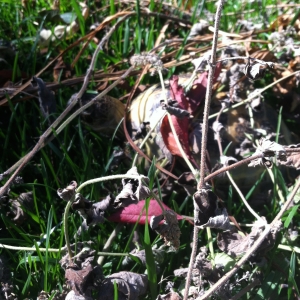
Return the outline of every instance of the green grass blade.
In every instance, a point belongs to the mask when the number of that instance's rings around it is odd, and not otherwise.
[[[48,291],[48,283],[49,261],[49,256],[48,249],[50,246],[50,237],[52,225],[53,217],[53,206],[51,206],[48,216],[47,225],[46,236],[46,246],[45,259],[45,263],[44,286],[44,291]]]

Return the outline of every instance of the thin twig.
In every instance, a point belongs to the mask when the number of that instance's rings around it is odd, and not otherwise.
[[[198,190],[202,189],[204,184],[205,170],[206,161],[205,163],[206,154],[208,126],[208,117],[209,115],[211,98],[215,67],[216,67],[216,53],[218,37],[218,33],[221,15],[224,0],[219,0],[216,13],[212,48],[211,53],[211,59],[209,65],[210,66],[209,71],[207,83],[207,88],[206,92],[205,105],[203,117],[202,136],[201,152],[200,173],[200,180],[198,184]],[[195,259],[197,251],[198,239],[198,235],[199,231],[198,227],[194,226],[193,241],[193,245],[185,287],[184,300],[188,299],[190,285],[192,272]],[[194,203],[194,212],[195,224],[198,219],[199,213],[196,203]]]
[[[244,196],[237,185],[228,171],[227,170],[226,174],[228,177],[231,183],[239,195],[244,204],[253,216],[258,220],[262,220],[262,219],[251,207],[248,203]]]

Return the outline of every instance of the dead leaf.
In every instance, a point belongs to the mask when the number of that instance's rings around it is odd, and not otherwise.
[[[264,165],[268,168],[272,168],[273,163],[271,159],[271,157],[276,156],[279,160],[284,161],[286,160],[286,152],[283,146],[266,138],[261,138],[258,143],[258,146],[255,152],[252,156],[254,156],[258,154],[262,154],[262,157],[253,160],[247,165],[250,167],[254,167],[258,165]]]
[[[71,207],[75,210],[77,210],[80,214],[86,221],[86,225],[89,226],[94,224],[103,223],[104,223],[105,220],[104,215],[105,211],[109,208],[113,201],[109,194],[104,200],[94,203],[89,200],[84,198],[81,194],[77,193]]]
[[[190,39],[196,37],[198,35],[203,35],[206,30],[208,29],[209,25],[208,21],[200,19],[199,22],[194,24],[191,29],[189,34],[188,39]]]
[[[93,269],[92,265],[89,263],[82,269],[80,269],[76,267],[72,267],[70,266],[66,269],[65,274],[66,281],[67,283],[75,293],[78,297],[78,295],[83,295],[86,293],[87,289],[90,285],[92,286]]]
[[[122,179],[123,190],[122,188],[122,190],[116,198],[113,205],[116,208],[125,207],[133,203],[137,203],[141,200],[146,198],[150,195],[150,191],[149,188],[143,185],[141,181],[142,180],[125,178],[126,179]],[[125,174],[140,176],[137,172],[137,168],[133,167]],[[144,180],[148,179],[145,176]]]
[[[300,152],[287,152],[286,154],[286,158],[285,160],[281,160],[280,158],[276,161],[281,165],[283,165],[294,168],[297,170],[299,170],[300,168]],[[287,147],[285,147],[290,149],[292,148],[296,148],[300,147],[300,144],[296,145],[291,145]]]
[[[57,191],[58,196],[64,200],[66,201],[70,201],[75,195],[75,191],[77,187],[77,182],[75,181],[71,181],[71,182],[67,187],[63,189],[59,188]]]
[[[209,218],[208,222],[207,223],[202,225],[201,227],[207,227],[224,230],[225,231],[233,229],[233,227],[231,226],[227,211],[225,208],[224,208],[221,213],[222,214],[217,215],[214,217]]]
[[[114,298],[114,282],[116,283],[118,290],[118,300],[135,300],[146,293],[147,289],[148,283],[147,275],[134,273],[132,272],[127,272],[123,271],[123,272],[116,273],[109,276],[103,281],[99,289],[99,293],[98,300],[110,300]]]
[[[243,236],[236,232],[222,232],[218,233],[217,240],[217,244],[220,250],[224,252],[233,257],[239,256],[245,253],[254,243],[258,239],[260,235],[263,231],[265,226],[264,222],[256,221],[253,226],[251,231],[248,236]],[[281,227],[282,224],[280,220],[271,230],[269,234],[258,248],[257,252],[262,252],[260,251],[266,252],[270,250],[273,246],[275,242],[277,234]]]
[[[177,102],[173,100],[169,100],[167,105],[164,101],[164,100],[161,100],[161,105],[163,110],[166,110],[169,114],[174,116],[180,119],[187,117],[189,118],[190,117],[190,113],[186,110],[179,108],[178,108],[176,104]]]
[[[208,188],[204,188],[200,190],[199,190],[195,193],[193,197],[195,202],[198,207],[199,211],[199,218],[195,224],[196,226],[200,226],[208,222],[209,218],[215,215],[215,211],[217,207],[217,196]]]
[[[25,193],[21,193],[17,199],[11,199],[9,200],[10,208],[11,208],[7,215],[12,218],[12,220],[15,224],[20,225],[27,219],[27,214],[23,209],[31,211],[33,207],[33,196],[32,192],[29,192]]]
[[[164,240],[165,241],[165,245],[169,245],[167,246],[173,245],[175,249],[178,249],[180,245],[180,236],[181,232],[178,225],[178,220],[175,212],[171,210],[166,210],[160,215],[156,216],[152,216],[150,222],[150,227],[158,233]],[[163,221],[162,225],[161,221]]]
[[[74,266],[78,269],[83,269],[85,266],[93,261],[96,251],[91,248],[92,244],[94,244],[90,241],[88,241],[84,243],[83,242],[79,242],[75,243],[70,246],[73,253],[77,250],[77,252],[72,259],[72,261],[70,261],[69,254],[67,248],[67,246],[63,247],[61,250],[64,255],[60,261],[59,262],[62,268],[66,269],[70,266],[74,267]]]

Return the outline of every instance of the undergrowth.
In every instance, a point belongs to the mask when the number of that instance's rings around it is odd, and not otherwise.
[[[273,1],[226,1],[221,16],[217,60],[226,57],[225,49],[243,53],[243,60],[230,60],[237,54],[229,54],[227,64],[204,65],[210,59],[206,54],[211,48],[215,16],[216,2],[199,0],[173,3],[152,1],[99,1],[83,3],[73,0],[49,3],[44,1],[0,2],[0,13],[0,150],[0,179],[3,186],[18,166],[11,167],[32,150],[46,130],[50,129],[41,146],[7,189],[0,190],[1,224],[0,276],[3,299],[64,299],[71,290],[79,294],[68,299],[135,299],[142,293],[146,299],[169,299],[165,294],[178,292],[177,299],[184,296],[186,273],[183,278],[178,270],[187,268],[190,262],[194,220],[199,229],[196,264],[202,265],[198,269],[194,266],[191,286],[188,290],[188,299],[205,299],[205,293],[232,268],[263,233],[267,224],[271,224],[288,200],[290,204],[280,218],[284,224],[260,251],[241,266],[234,275],[207,298],[218,299],[299,299],[299,195],[290,200],[298,176],[299,160],[292,158],[291,169],[274,162],[270,169],[264,165],[253,168],[243,165],[231,170],[230,165],[254,154],[261,137],[266,137],[283,146],[294,145],[298,150],[299,134],[299,5]],[[207,159],[205,173],[198,175],[200,153],[192,157],[192,153],[201,148],[201,129],[184,150],[195,171],[192,180],[177,184],[183,172],[191,172],[176,145],[168,149],[177,158],[173,166],[171,160],[161,163],[161,146],[144,148],[150,162],[140,156],[136,164],[135,179],[126,179],[137,151],[125,135],[117,104],[104,106],[97,111],[94,104],[62,127],[50,127],[68,106],[67,118],[121,77],[127,69],[132,72],[108,93],[130,112],[139,99],[147,103],[142,92],[159,82],[160,71],[164,80],[172,78],[166,90],[174,87],[173,75],[189,74],[202,68],[201,74],[207,74],[212,67],[225,76],[223,82],[218,75],[214,82],[210,120],[218,119],[223,128],[212,132],[213,122],[209,120],[208,149],[211,160]],[[222,215],[225,208],[232,225],[241,237],[250,236],[255,219],[224,172],[230,172],[242,193],[261,221],[258,233],[241,253],[218,245],[223,229],[208,229],[203,226],[209,218]],[[168,208],[177,213],[180,244],[176,247],[173,240],[169,240],[151,224],[140,221],[140,214],[156,217],[159,210],[165,221]],[[193,217],[195,196],[208,188],[208,203],[214,207],[200,216],[200,225]],[[252,92],[262,88],[267,113],[252,107],[255,116],[249,118],[250,105],[242,105]],[[144,201],[130,222],[114,215],[128,206],[128,193],[131,202]],[[109,277],[124,271],[144,276],[131,283],[126,276],[119,281],[110,280],[112,291],[97,293],[108,281]],[[189,115],[188,130],[203,122],[205,87],[195,113]],[[249,71],[233,83],[229,69],[235,62],[248,64]],[[93,275],[93,288],[83,281],[86,257],[92,257]],[[139,140],[133,124],[138,115],[127,113],[128,137]],[[77,104],[73,108],[70,99],[80,91],[86,77],[88,82]],[[142,199],[137,196],[137,181],[151,190]],[[126,284],[144,287],[138,280],[148,281],[145,291],[135,294]],[[203,19],[208,22],[191,37],[191,26]],[[167,98],[162,99],[167,107],[163,113],[175,122]],[[204,177],[221,169],[224,174],[209,181]],[[270,39],[271,35],[283,31],[281,44]],[[157,162],[174,175],[173,180],[157,168]],[[221,101],[238,108],[220,110]],[[89,71],[95,51],[99,51],[93,70]],[[126,190],[126,197],[122,194],[128,181],[136,190]],[[220,159],[222,155],[234,158],[227,165]],[[234,87],[246,88],[245,94],[235,94]],[[247,76],[256,81],[242,87],[238,84],[247,81]],[[129,64],[132,56],[144,53],[136,58],[143,61]],[[154,90],[150,101],[157,99],[161,90]],[[210,185],[198,187],[200,176]],[[205,56],[203,63],[198,66],[194,59]],[[146,123],[142,130],[142,139],[149,130]],[[269,151],[276,157],[283,148]],[[252,70],[257,64],[266,74]],[[82,183],[93,179],[93,183],[81,188]],[[85,230],[83,219],[90,221],[90,226]],[[246,149],[240,146],[246,138],[248,142]],[[50,110],[54,96],[56,107]],[[100,118],[107,118],[103,128]],[[107,39],[101,50],[98,44]],[[177,93],[186,96],[188,89]],[[160,200],[168,207],[162,210]],[[66,213],[67,202],[72,208]],[[76,258],[83,249],[87,252]],[[147,52],[152,61],[145,58]]]

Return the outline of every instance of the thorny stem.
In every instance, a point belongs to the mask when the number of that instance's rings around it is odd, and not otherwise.
[[[256,241],[248,250],[245,255],[241,258],[233,268],[218,281],[208,290],[206,292],[203,296],[198,299],[200,300],[204,300],[206,299],[230,279],[240,268],[249,258],[250,256],[254,254],[254,253],[264,240],[269,233],[272,228],[276,227],[277,222],[280,220],[286,210],[289,206],[293,200],[297,192],[300,187],[300,180],[299,180],[293,190],[285,204],[281,209],[270,225],[267,224],[264,231],[262,232],[260,236]]]
[[[102,50],[103,46],[119,25],[127,18],[132,15],[130,14],[120,19],[110,30],[105,36],[99,44],[96,49],[93,55],[90,66],[87,71],[83,84],[80,90],[76,95],[71,98],[72,100],[70,104],[62,113],[49,127],[41,136],[39,140],[33,149],[25,156],[21,159],[8,170],[3,174],[8,175],[15,170],[15,171],[7,181],[0,189],[0,197],[4,195],[7,191],[13,181],[20,172],[39,150],[45,146],[53,131],[72,109],[76,104],[78,100],[83,94],[87,87],[89,80],[94,68],[98,53]],[[68,119],[69,122],[79,114],[76,112],[66,120],[59,128],[57,132],[58,133],[64,128],[63,125],[66,126]],[[101,93],[102,96],[111,90],[111,86]],[[131,68],[128,69],[122,77],[126,74],[130,74],[128,72]],[[96,96],[91,102],[96,99],[100,99]],[[120,79],[116,81],[120,82]]]
[[[216,60],[216,54],[218,37],[218,33],[221,15],[224,0],[219,0],[216,13],[213,39],[212,43],[211,58],[209,65],[210,66],[209,70],[207,87],[206,94],[205,105],[203,117],[202,136],[201,152],[200,171],[200,180],[198,184],[198,190],[202,189],[204,184],[205,170],[206,161],[205,163],[206,154],[208,126],[208,121],[212,91],[213,82]],[[199,229],[194,225],[193,241],[193,245],[185,287],[184,300],[188,299],[191,277],[194,263],[197,251],[198,241],[198,237]],[[198,219],[199,213],[196,203],[194,203],[194,212],[195,224]]]

